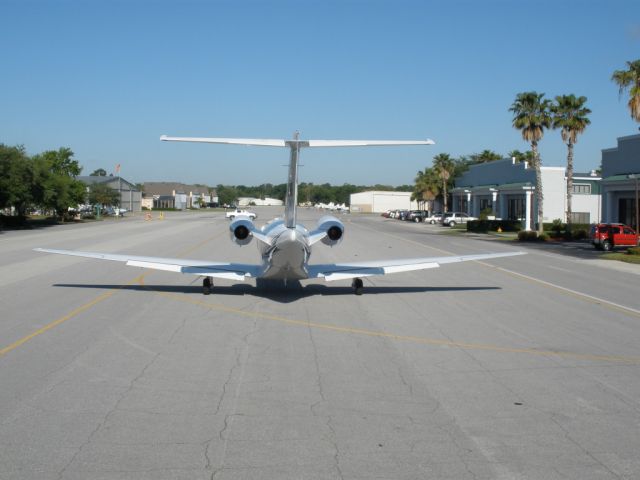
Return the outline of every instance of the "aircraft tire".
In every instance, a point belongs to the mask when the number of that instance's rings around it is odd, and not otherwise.
[[[203,294],[208,296],[211,292],[213,285],[213,283],[210,277],[205,277],[203,280]]]

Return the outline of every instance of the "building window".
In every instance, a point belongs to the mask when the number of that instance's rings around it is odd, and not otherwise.
[[[492,204],[491,199],[485,198],[481,198],[480,201],[480,210],[481,212],[484,210],[488,209],[492,209]]]
[[[636,224],[636,209],[634,208],[635,200],[634,198],[620,198],[618,205],[618,222],[633,226],[637,228]],[[638,206],[640,208],[640,200]]]
[[[571,222],[577,224],[589,224],[590,222],[590,213],[588,212],[572,212],[571,215]]]
[[[525,217],[525,202],[524,198],[520,197],[513,198],[509,198],[507,206],[507,218],[510,220],[519,220]]]
[[[589,184],[573,184],[573,194],[591,194],[591,185]]]

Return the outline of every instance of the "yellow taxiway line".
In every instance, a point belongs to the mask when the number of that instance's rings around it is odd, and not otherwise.
[[[25,343],[67,321],[75,317],[81,313],[109,298],[126,286],[141,282],[146,273],[139,276],[115,290],[104,293],[72,311],[24,337],[5,347],[0,350],[0,357],[19,347]]]
[[[119,291],[126,287],[126,286],[142,282],[144,278],[150,272],[146,272],[141,275],[128,282],[124,285],[116,289],[102,294],[90,301],[76,308],[70,312],[27,335],[7,346],[0,349],[0,358],[36,337],[54,328],[75,317],[81,313],[109,298]],[[193,246],[179,253],[178,256],[183,256],[201,247],[210,241],[223,234],[222,232],[204,240]]]

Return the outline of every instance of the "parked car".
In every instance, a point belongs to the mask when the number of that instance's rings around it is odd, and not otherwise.
[[[443,217],[442,220],[443,225],[452,227],[458,224],[465,223],[469,220],[476,220],[476,218],[469,215],[463,212],[446,212]]]
[[[399,210],[397,218],[401,220],[405,220],[406,216],[409,214],[409,210],[403,209],[404,210]]]
[[[423,222],[425,218],[428,217],[428,211],[422,210],[412,210],[406,215],[405,220],[410,221],[417,223]]]
[[[590,238],[592,244],[598,249],[608,251],[615,247],[634,246],[638,246],[638,234],[630,227],[626,225],[618,223],[610,224],[596,224],[591,227]]]
[[[122,209],[118,207],[108,206],[101,208],[101,214],[107,216],[111,215],[112,216],[124,216],[124,214],[127,210],[126,209]]]
[[[225,214],[226,218],[232,220],[237,216],[246,216],[250,218],[251,220],[255,220],[257,216],[255,213],[245,210],[237,208],[235,210],[229,211]]]
[[[442,220],[442,213],[440,212],[435,212],[437,213],[432,213],[424,219],[424,222],[427,222],[431,224],[440,223]]]

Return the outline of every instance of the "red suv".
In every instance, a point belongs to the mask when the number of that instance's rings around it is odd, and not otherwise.
[[[596,248],[608,251],[614,247],[623,246],[638,246],[638,235],[632,228],[623,224],[615,223],[610,224],[599,224],[591,226],[591,231],[590,238],[591,242]]]

